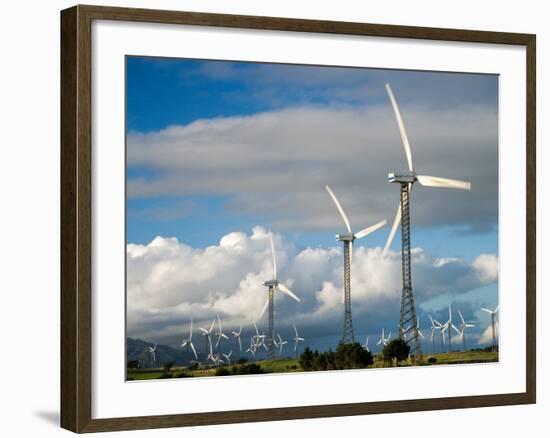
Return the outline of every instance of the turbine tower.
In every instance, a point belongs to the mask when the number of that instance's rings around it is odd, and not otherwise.
[[[492,336],[492,351],[496,351],[497,342],[496,339],[496,315],[498,311],[499,307],[498,304],[497,306],[494,310],[490,310],[485,308],[480,309],[486,312],[491,315]]]
[[[326,185],[326,189],[334,202],[345,224],[348,234],[336,234],[336,240],[343,242],[344,250],[344,322],[341,343],[351,343],[355,342],[352,320],[351,305],[351,284],[350,275],[354,240],[362,238],[382,227],[386,224],[386,219],[370,227],[368,227],[354,234],[352,231],[349,220],[337,198],[328,185]]]
[[[268,289],[268,297],[264,306],[258,318],[259,320],[263,315],[268,307],[269,309],[268,316],[269,314],[267,342],[268,357],[272,360],[275,356],[275,343],[274,320],[274,294],[276,290],[278,290],[284,293],[299,303],[300,299],[283,284],[278,281],[277,276],[277,268],[275,248],[271,232],[269,232],[269,237],[271,246],[273,269],[273,280],[270,280],[263,283]]]
[[[471,186],[470,182],[423,175],[418,175],[414,172],[411,151],[407,135],[397,102],[389,84],[385,85],[394,112],[404,148],[408,165],[408,172],[403,174],[389,173],[388,178],[390,183],[400,184],[400,201],[391,231],[384,249],[384,255],[388,251],[400,223],[401,223],[401,237],[402,243],[401,247],[402,265],[402,291],[400,311],[400,328],[408,326],[408,330],[400,331],[400,336],[403,340],[407,332],[412,331],[407,342],[412,343],[411,353],[415,356],[416,363],[422,355],[420,339],[417,326],[413,323],[416,319],[416,313],[412,287],[411,268],[411,234],[409,203],[409,195],[414,183],[419,182],[421,186],[470,190]]]

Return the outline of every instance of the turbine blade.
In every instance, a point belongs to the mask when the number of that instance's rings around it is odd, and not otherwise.
[[[293,324],[294,329],[296,337],[300,336],[298,334],[298,332],[296,326]]]
[[[258,317],[258,319],[262,319],[261,318],[265,312],[267,308],[269,303],[269,299],[267,299]],[[257,326],[256,328],[256,332],[258,333]]]
[[[277,286],[277,288],[295,300],[295,301],[300,302],[300,299],[283,284],[281,283],[280,282]]]
[[[194,354],[196,360],[198,360],[198,357],[194,346],[193,343],[190,343],[190,346]]]
[[[393,94],[391,87],[388,82],[385,87],[389,96],[394,112],[402,140],[408,164],[409,171],[413,172],[412,156],[410,147],[407,135],[397,102]]]
[[[355,239],[360,239],[386,225],[387,221],[383,220],[372,226],[366,228],[362,230],[355,234]]]
[[[442,188],[446,188],[467,190],[471,190],[471,183],[467,181],[458,180],[438,177],[422,175],[417,175],[417,179],[420,184],[424,186]]]
[[[497,305],[493,312],[493,313],[497,313],[499,308],[499,305]]]
[[[462,314],[460,310],[458,310],[458,313],[460,318],[463,325],[465,325],[465,321]]]
[[[399,204],[393,224],[389,235],[383,250],[383,257],[385,257],[391,245],[396,233],[400,223],[401,219],[401,204]]]
[[[270,232],[269,231],[269,235],[271,247],[272,256],[273,266],[273,273],[274,277],[273,277],[276,281],[277,277],[277,266],[276,257],[273,239],[272,237],[272,233]]]
[[[490,310],[485,308],[481,308],[481,310],[486,312],[490,314],[494,313]]]
[[[351,234],[353,233],[352,232],[350,224],[348,219],[342,207],[337,198],[333,192],[328,185],[326,185],[326,189],[329,194],[333,200],[345,224],[347,231]]]

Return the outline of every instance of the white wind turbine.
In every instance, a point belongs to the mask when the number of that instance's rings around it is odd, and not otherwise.
[[[391,330],[386,338],[385,334],[385,330],[386,329],[382,328],[381,338],[380,339],[377,343],[376,345],[380,345],[385,346],[387,345],[391,337]]]
[[[413,296],[411,272],[411,251],[409,197],[413,184],[417,181],[421,186],[467,190],[471,190],[471,183],[459,180],[416,174],[413,167],[411,148],[397,102],[389,84],[385,85],[394,112],[404,148],[408,166],[408,172],[402,174],[390,173],[388,177],[389,182],[399,184],[401,188],[401,198],[393,224],[384,249],[384,254],[386,254],[401,222],[402,256],[402,280],[403,278],[400,318],[400,328],[408,325],[413,332],[409,340],[413,340],[415,361],[421,356],[421,350],[420,341],[417,329],[412,323],[416,318],[416,313]],[[405,335],[400,333],[403,338]]]
[[[191,348],[195,357],[195,360],[199,360],[194,346],[192,342],[193,326],[193,319],[191,319],[191,323],[189,337],[183,340],[181,346],[182,347],[183,347],[187,346],[187,350],[189,353],[189,348]]]
[[[273,279],[263,283],[268,289],[268,297],[258,319],[262,317],[268,307],[269,308],[268,317],[269,317],[268,326],[268,336],[267,349],[269,358],[273,358],[275,353],[274,344],[275,339],[274,328],[274,292],[277,290],[289,296],[297,302],[300,302],[300,299],[282,283],[278,281],[277,272],[277,262],[274,244],[271,232],[269,232],[269,238],[271,247],[273,270]]]
[[[243,325],[241,324],[238,332],[234,331],[231,332],[233,336],[237,342],[239,347],[239,351],[243,352],[242,351],[241,336]]]
[[[417,331],[419,336],[424,340],[425,338],[421,330],[420,331],[419,317],[417,317],[416,326]]]
[[[155,344],[154,347],[148,347],[148,351],[151,356],[151,360],[152,366],[150,367],[154,368],[156,363],[156,355],[155,353],[157,348],[157,344]]]
[[[475,325],[470,323],[466,323],[460,310],[458,310],[458,313],[461,320],[461,323],[459,327],[459,334],[463,344],[463,351],[466,351],[466,344],[465,329],[468,328],[475,327]]]
[[[430,339],[432,342],[432,353],[436,354],[435,353],[436,351],[435,342],[435,336],[436,330],[441,330],[442,326],[438,321],[433,320],[432,316],[428,315],[431,322],[431,334]]]
[[[204,338],[205,336],[205,350],[206,354],[209,350],[211,355],[212,351],[212,345],[211,338],[214,327],[216,320],[214,319],[211,324],[210,328],[207,330],[201,327],[199,328],[203,333]]]
[[[497,305],[495,309],[491,310],[486,308],[482,308],[481,310],[487,313],[491,316],[492,336],[492,351],[496,350],[497,343],[496,332],[496,316],[498,312],[499,306]]]
[[[341,343],[351,343],[355,342],[352,320],[351,305],[351,267],[353,252],[353,244],[354,240],[360,239],[368,235],[377,230],[386,224],[386,220],[381,221],[374,225],[363,229],[357,233],[353,233],[348,217],[334,193],[327,184],[326,189],[333,201],[339,213],[342,218],[348,234],[336,234],[336,240],[343,242],[344,250],[344,322]]]
[[[282,354],[284,347],[288,342],[282,338],[280,334],[278,334],[277,337],[278,339],[279,355],[283,355]]]
[[[217,315],[218,329],[218,330],[215,334],[217,338],[215,347],[218,348],[221,340],[223,338],[227,340],[229,339],[227,335],[224,332],[223,334],[221,319],[220,321],[219,315]]]
[[[230,352],[226,354],[222,353],[222,356],[224,356],[228,365],[232,364],[231,363],[230,358],[232,354],[232,349]]]
[[[299,335],[298,331],[295,325],[293,323],[293,327],[295,332],[295,336],[293,339],[295,343],[294,348],[296,356],[298,356],[298,346],[299,342],[305,342],[305,339]]]
[[[442,329],[442,335],[446,330],[448,334],[448,352],[451,353],[452,351],[452,336],[451,329],[455,330],[459,335],[461,333],[460,332],[457,328],[452,322],[452,316],[451,305],[449,305],[449,318],[443,325],[441,331]]]
[[[370,352],[369,345],[368,347],[369,341],[369,336],[367,336],[366,339],[365,344],[364,342],[363,348],[368,352]]]

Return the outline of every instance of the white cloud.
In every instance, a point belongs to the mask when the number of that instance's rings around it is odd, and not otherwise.
[[[387,172],[404,170],[406,163],[391,106],[387,103],[358,108],[342,107],[303,107],[269,111],[248,116],[223,117],[195,121],[185,126],[172,126],[156,132],[128,134],[128,166],[151,169],[150,175],[128,178],[128,197],[183,196],[204,196],[213,195],[225,197],[227,212],[237,215],[264,215],[279,229],[329,230],[335,223],[334,209],[322,187],[329,182],[341,200],[356,227],[364,227],[383,218],[393,218],[398,200],[398,191],[394,184],[387,184]],[[482,105],[463,104],[445,108],[405,105],[401,108],[406,121],[416,169],[421,173],[470,180],[473,188],[471,192],[419,189],[414,192],[414,198],[422,207],[413,210],[415,225],[462,224],[487,227],[495,223],[497,217],[498,149],[497,115],[495,109]],[[162,211],[164,217],[173,213]]]
[[[173,238],[157,237],[147,245],[127,244],[128,336],[147,338],[179,334],[192,316],[198,324],[207,324],[218,313],[229,324],[235,325],[255,319],[266,300],[266,288],[261,284],[272,277],[271,255],[266,230],[261,227],[254,227],[251,234],[233,232],[223,236],[218,244],[201,249],[193,248]],[[320,335],[338,334],[341,326],[343,294],[342,289],[342,251],[339,247],[298,249],[281,235],[275,234],[274,238],[277,251],[279,278],[302,299],[297,303],[285,296],[276,296],[276,324],[288,326],[294,321],[305,329]],[[392,252],[384,259],[381,248],[368,249],[359,246],[354,252],[352,271],[352,301],[355,326],[368,326],[373,332],[389,321],[397,321],[400,292],[400,253]],[[495,255],[482,255],[471,264],[459,259],[448,259],[443,263],[420,248],[415,248],[412,253],[417,305],[430,298],[446,292],[461,294],[496,281],[496,271],[490,267],[497,263]]]
[[[493,343],[492,326],[493,325],[489,324],[478,339],[478,344],[480,345],[487,344],[491,344]],[[497,320],[495,323],[495,334],[498,344],[499,329],[499,325]]]
[[[474,261],[472,265],[478,271],[479,275],[482,280],[487,282],[491,282],[495,281],[498,276],[498,257],[494,254],[480,254]]]

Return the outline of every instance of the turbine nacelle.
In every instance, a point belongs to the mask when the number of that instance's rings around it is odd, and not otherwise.
[[[416,174],[412,173],[402,173],[404,174],[389,173],[388,176],[388,182],[393,183],[397,183],[401,184],[403,183],[407,183],[411,184],[417,181],[417,179]]]
[[[269,288],[273,287],[274,288],[275,288],[280,284],[278,280],[270,280],[265,282],[264,281],[263,285]]]
[[[352,242],[356,239],[355,235],[351,234],[336,234],[335,236],[336,240],[344,242]]]

